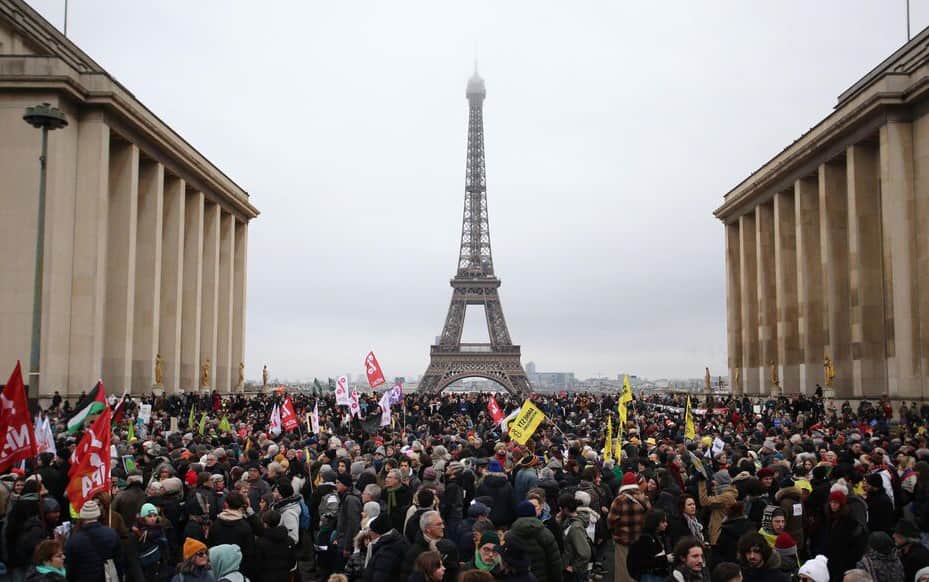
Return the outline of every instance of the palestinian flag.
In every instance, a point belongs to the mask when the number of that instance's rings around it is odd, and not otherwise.
[[[105,393],[102,381],[98,381],[92,390],[76,405],[74,413],[67,420],[67,433],[72,434],[81,429],[86,421],[90,418],[96,416],[108,407]]]

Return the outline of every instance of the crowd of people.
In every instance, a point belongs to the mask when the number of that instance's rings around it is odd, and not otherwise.
[[[546,420],[520,445],[488,412],[489,394],[406,395],[393,409],[390,426],[382,426],[378,394],[362,395],[358,416],[328,395],[290,394],[301,426],[281,435],[270,429],[271,407],[285,396],[178,395],[127,400],[122,421],[113,426],[111,486],[77,508],[67,499],[68,473],[82,431],[67,432],[74,405],[56,396],[50,410],[57,451],[43,453],[0,478],[0,556],[7,578],[16,581],[195,581],[470,582],[705,581],[929,582],[929,404],[880,402],[832,405],[820,395],[757,399],[717,396],[656,395],[640,395],[627,406],[625,425],[619,425],[619,394],[564,393],[532,396]],[[497,394],[496,403],[507,413],[522,402]],[[313,432],[306,413],[318,409],[320,430]],[[688,439],[687,409],[695,431]],[[152,408],[139,420],[142,403]]]

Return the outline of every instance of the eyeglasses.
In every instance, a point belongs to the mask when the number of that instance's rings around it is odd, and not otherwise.
[[[62,552],[58,552],[54,554],[51,556],[54,558],[64,558],[65,556],[66,555]]]
[[[198,551],[195,555],[197,557],[206,557],[208,556],[208,552],[205,550],[200,550],[202,551]]]

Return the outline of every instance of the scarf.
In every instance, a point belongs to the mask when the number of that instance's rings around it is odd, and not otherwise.
[[[475,567],[479,570],[487,572],[490,572],[500,563],[501,559],[499,555],[497,557],[493,562],[488,564],[482,560],[479,550],[475,550],[475,555],[474,559]]]
[[[36,571],[41,574],[55,573],[63,577],[66,577],[66,572],[65,568],[56,568],[52,566],[48,565],[40,565],[36,567]]]
[[[704,540],[702,532],[703,530],[703,525],[696,518],[691,516],[685,513],[684,516],[691,534],[696,538],[702,543]]]

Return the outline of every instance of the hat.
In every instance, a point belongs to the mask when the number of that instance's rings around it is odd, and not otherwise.
[[[587,491],[577,490],[574,495],[575,499],[579,502],[581,506],[585,507],[589,507],[592,499],[590,494]]]
[[[478,547],[481,547],[489,543],[496,545],[499,545],[500,541],[499,537],[494,530],[488,530],[483,533],[480,537]]]
[[[153,513],[158,516],[159,513],[158,508],[154,505],[150,503],[144,503],[141,507],[139,515],[144,518],[149,516]]]
[[[714,473],[713,478],[714,484],[718,487],[726,487],[732,483],[732,477],[727,470],[721,470]]]
[[[646,442],[647,445],[652,446],[656,445],[656,440],[652,437],[648,437],[645,442]]]
[[[929,566],[921,568],[917,571],[914,577],[914,582],[919,582],[925,577],[929,576]]]
[[[633,486],[637,486],[638,482],[635,473],[629,471],[624,474],[622,480],[621,487]]]
[[[94,500],[89,500],[84,503],[79,513],[79,519],[84,520],[91,521],[99,519],[101,516],[101,511],[99,505]]]
[[[815,582],[829,582],[830,578],[828,567],[828,558],[823,555],[817,555],[816,557],[804,563],[797,574],[809,577]]]
[[[381,512],[375,519],[370,522],[369,529],[375,533],[382,535],[388,533],[392,528],[387,512]]]
[[[889,555],[892,551],[894,546],[892,538],[885,532],[881,531],[873,531],[868,538],[868,547],[881,554]]]
[[[56,499],[49,496],[47,496],[41,499],[40,508],[42,513],[49,513],[60,512],[60,506]]]
[[[379,455],[384,456],[386,455],[386,451],[384,446],[378,446],[375,451],[373,455]]]
[[[527,501],[521,501],[516,507],[516,517],[535,517],[536,513],[535,506],[531,502]]]
[[[767,467],[763,467],[756,473],[757,479],[762,479],[768,477],[774,477],[774,472],[771,468]]]
[[[432,466],[425,468],[423,475],[423,480],[436,480],[436,471]]]
[[[786,549],[797,546],[795,540],[791,537],[789,533],[783,532],[776,537],[775,544],[775,548],[780,549]]]
[[[489,463],[488,470],[489,472],[502,473],[503,469],[499,461],[495,458]]]
[[[345,473],[337,474],[336,480],[337,482],[350,489],[354,486],[350,475]]]
[[[205,544],[193,538],[187,537],[183,545],[183,556],[186,561],[191,558],[200,551],[206,551],[207,547]]]
[[[482,503],[477,501],[473,501],[468,508],[467,512],[469,517],[486,516],[490,514],[490,508]]]
[[[908,540],[921,540],[921,534],[920,530],[913,521],[907,519],[903,519],[898,521],[894,530],[894,533],[900,535]]]
[[[834,490],[829,493],[828,500],[830,502],[836,501],[843,507],[846,503],[847,499],[847,495],[841,491],[837,490]]]
[[[336,481],[336,473],[334,469],[329,465],[324,465],[319,469],[319,474],[322,478],[323,482],[330,483]]]

